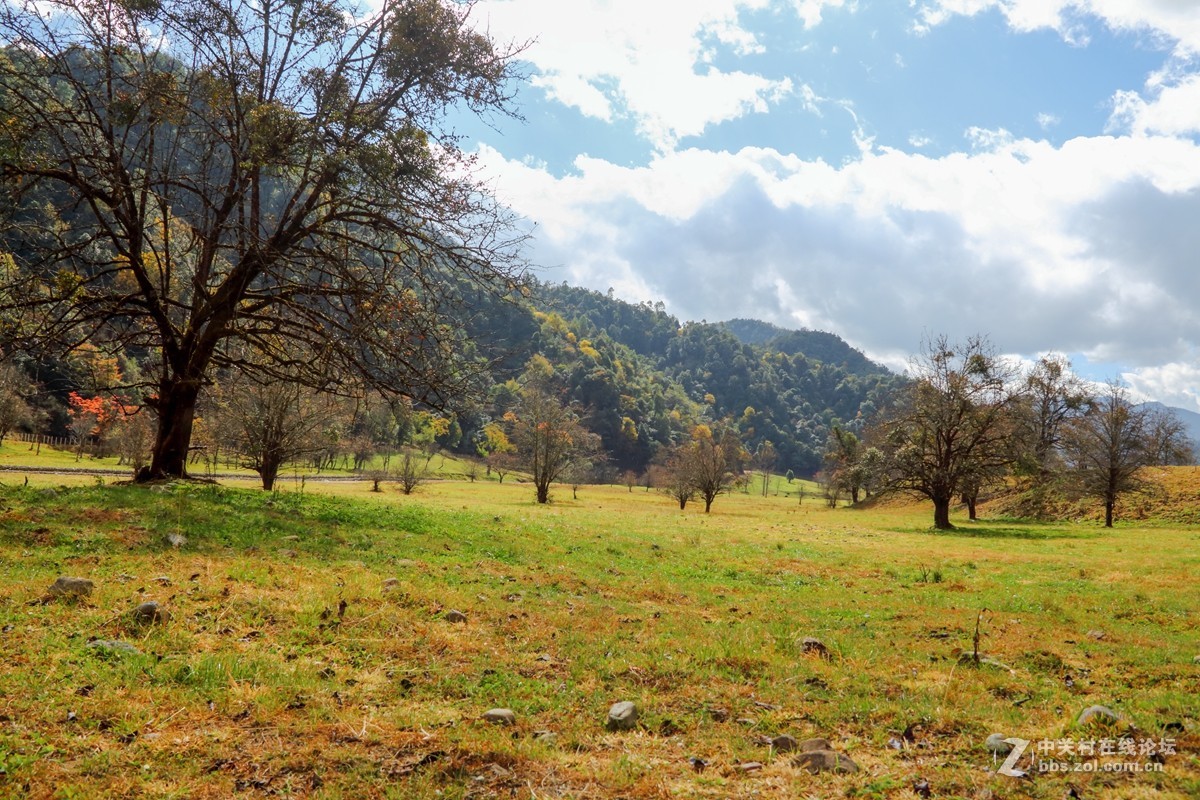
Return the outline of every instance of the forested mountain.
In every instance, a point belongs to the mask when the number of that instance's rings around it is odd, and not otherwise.
[[[831,334],[809,331],[791,331],[744,319],[730,323],[681,323],[657,303],[631,304],[599,292],[558,284],[536,284],[530,297],[532,312],[543,317],[537,345],[561,376],[573,399],[589,410],[593,426],[620,468],[642,469],[659,446],[677,441],[695,421],[729,419],[751,454],[769,440],[779,454],[777,470],[809,475],[818,469],[830,428],[835,420],[853,430],[874,411],[898,378]],[[734,334],[757,330],[770,333],[749,342]]]

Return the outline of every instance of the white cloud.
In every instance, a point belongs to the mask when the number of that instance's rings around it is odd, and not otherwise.
[[[1077,22],[1080,16],[1092,16],[1101,20],[1113,31],[1148,35],[1175,43],[1184,51],[1200,52],[1200,15],[1193,0],[927,0],[918,7],[918,30],[925,30],[945,22],[956,15],[970,16],[993,9],[999,10],[1015,30],[1026,32],[1046,28],[1054,30],[1070,43],[1086,44]]]
[[[1036,118],[1039,126],[1044,130],[1048,130],[1053,127],[1057,126],[1061,122],[1061,118],[1056,115],[1049,113],[1039,113]]]
[[[1143,368],[1132,372],[1123,373],[1122,377],[1139,396],[1156,399],[1169,406],[1173,406],[1200,413],[1200,363],[1194,360],[1190,362],[1173,362],[1159,366]]]
[[[522,55],[539,70],[534,82],[552,98],[591,117],[607,121],[626,115],[634,121],[639,132],[661,151],[669,151],[683,137],[699,135],[714,124],[765,111],[792,95],[795,88],[790,78],[773,79],[743,71],[724,71],[712,65],[714,41],[740,55],[755,54],[763,49],[755,34],[740,23],[742,13],[774,9],[774,0],[691,0],[687,3],[667,3],[632,0],[481,0],[473,12],[474,19],[496,39],[522,41],[534,30],[538,36]],[[800,0],[793,8],[809,26],[820,23],[822,8],[846,6],[845,0]]]
[[[1135,92],[1127,91],[1118,92],[1114,99],[1114,112],[1110,121],[1110,127],[1127,129],[1137,134],[1159,134],[1177,136],[1200,134],[1200,74],[1194,74],[1184,77],[1174,85],[1151,87],[1154,98],[1148,101]]]
[[[1092,360],[1160,365],[1183,360],[1200,327],[1200,274],[1194,268],[1200,229],[1188,221],[1200,218],[1200,145],[1186,140],[1146,135],[1073,139],[1059,146],[1005,135],[979,136],[977,151],[934,158],[887,149],[867,149],[858,160],[837,167],[758,147],[730,153],[691,149],[662,155],[643,167],[623,167],[588,158],[577,159],[575,173],[559,179],[486,150],[481,158],[505,200],[541,226],[534,260],[559,266],[551,276],[602,289],[612,286],[630,300],[666,298],[677,315],[690,319],[749,316],[834,330],[877,357],[913,350],[925,328],[956,336],[989,331],[1007,351],[1034,353],[1052,349],[1084,353]]]

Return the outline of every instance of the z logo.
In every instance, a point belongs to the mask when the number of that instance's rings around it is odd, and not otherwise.
[[[998,774],[1018,778],[1023,777],[1027,774],[1024,771],[1016,769],[1015,766],[1031,742],[1017,738],[1006,738],[1005,742],[1013,745],[1013,749],[998,770]]]

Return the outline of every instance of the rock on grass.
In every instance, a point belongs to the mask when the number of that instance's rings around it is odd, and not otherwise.
[[[94,587],[94,583],[90,579],[67,576],[60,576],[47,590],[47,599],[61,598],[68,599],[80,599],[90,595]]]

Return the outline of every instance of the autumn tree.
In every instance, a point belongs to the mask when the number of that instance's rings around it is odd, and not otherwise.
[[[578,415],[561,401],[542,383],[535,381],[523,387],[516,408],[505,416],[510,428],[510,439],[514,447],[520,467],[529,473],[534,483],[538,503],[548,503],[551,485],[565,475],[577,464],[588,459],[599,450],[599,439],[580,423]]]
[[[1150,465],[1187,463],[1192,456],[1192,447],[1178,418],[1164,408],[1148,405],[1136,405],[1130,399],[1127,391],[1118,381],[1110,381],[1100,395],[1090,400],[1085,413],[1072,420],[1064,432],[1064,454],[1080,493],[1101,499],[1105,508],[1105,527],[1112,527],[1116,502],[1121,495],[1142,487],[1139,471]]]
[[[928,497],[934,504],[934,527],[940,530],[953,529],[949,516],[950,505],[980,473],[1008,466],[1018,456],[1014,444],[1015,407],[1021,396],[1015,368],[996,353],[986,338],[975,336],[958,345],[941,336],[924,342],[922,352],[911,362],[912,379],[882,423],[880,434],[886,484],[889,489],[908,491]]]
[[[70,347],[81,341],[151,353],[142,392],[158,417],[149,477],[184,477],[197,401],[217,369],[249,370],[265,382],[285,376],[321,389],[337,387],[333,376],[358,376],[371,386],[440,405],[477,387],[456,329],[443,323],[442,306],[455,300],[453,286],[474,284],[505,293],[520,273],[519,243],[507,215],[472,176],[471,159],[446,121],[450,113],[506,114],[514,88],[513,48],[499,47],[471,23],[470,4],[441,0],[383,0],[361,11],[347,0],[178,0],[96,3],[85,0],[15,0],[0,6],[0,86],[0,180],[22,210],[0,228],[0,247],[15,255],[0,287],[3,348]]]
[[[715,433],[708,425],[698,425],[693,429],[691,441],[686,445],[685,454],[696,493],[704,500],[705,513],[709,513],[716,497],[729,491],[740,473],[745,454],[737,436],[727,427]]]

